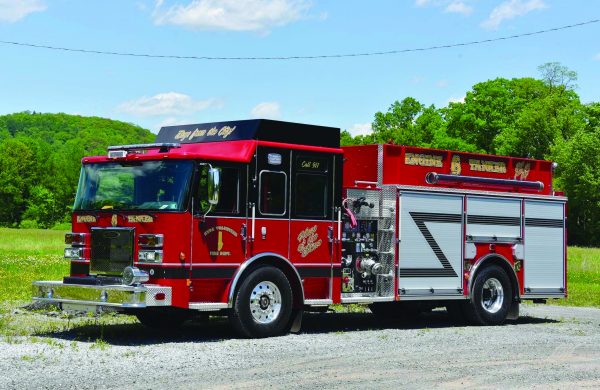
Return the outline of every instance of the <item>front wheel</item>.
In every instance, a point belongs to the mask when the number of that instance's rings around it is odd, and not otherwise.
[[[500,266],[492,265],[483,269],[477,274],[473,284],[471,301],[464,307],[466,317],[472,322],[479,325],[499,325],[505,322],[513,299],[511,284],[508,275]]]
[[[234,329],[241,335],[245,337],[265,337],[281,335],[288,332],[290,328],[292,309],[292,290],[289,282],[282,270],[272,267],[259,267],[245,278],[235,296],[235,300],[229,317]]]

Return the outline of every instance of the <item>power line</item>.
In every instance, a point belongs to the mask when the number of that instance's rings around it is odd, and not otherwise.
[[[579,27],[600,22],[600,18],[579,23],[530,32],[500,37],[459,43],[448,44],[417,48],[400,49],[396,50],[355,53],[320,55],[276,56],[264,56],[266,57],[254,56],[244,57],[198,56],[176,55],[165,55],[142,53],[121,52],[62,47],[20,42],[0,40],[0,44],[20,46],[70,52],[76,52],[90,54],[151,58],[197,60],[291,60],[314,59],[323,59],[388,55],[428,51],[451,48],[477,45],[537,35]]]

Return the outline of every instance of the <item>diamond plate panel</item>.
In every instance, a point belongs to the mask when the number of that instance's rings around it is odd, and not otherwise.
[[[347,199],[355,200],[362,197],[366,198],[366,202],[372,203],[374,206],[373,208],[362,206],[359,213],[355,214],[357,219],[370,219],[379,217],[380,203],[380,191],[376,190],[352,189],[347,189]]]
[[[146,285],[147,292],[146,293],[146,301],[145,299],[146,306],[171,306],[172,302],[172,291],[171,287],[160,286],[154,285]],[[157,299],[157,294],[161,293],[164,294],[164,299]]]

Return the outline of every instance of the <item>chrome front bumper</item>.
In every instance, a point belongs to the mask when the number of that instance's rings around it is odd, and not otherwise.
[[[69,305],[93,307],[93,306],[117,309],[129,309],[151,307],[172,306],[172,291],[171,287],[152,285],[129,286],[125,285],[89,285],[65,284],[60,281],[35,281],[33,285],[33,301],[63,305]]]

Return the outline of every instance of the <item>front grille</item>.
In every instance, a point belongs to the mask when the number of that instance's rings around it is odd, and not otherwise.
[[[90,274],[121,275],[124,268],[133,264],[134,228],[92,228],[91,235],[91,251]]]

